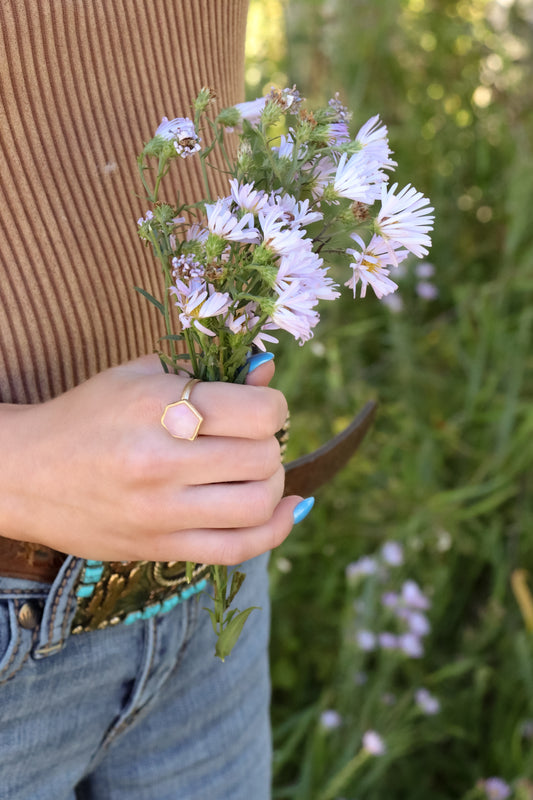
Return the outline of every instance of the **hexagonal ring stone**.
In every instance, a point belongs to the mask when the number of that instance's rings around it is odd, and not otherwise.
[[[161,419],[161,423],[166,430],[175,438],[185,439],[191,441],[196,439],[203,421],[203,417],[189,401],[183,399],[167,405]]]

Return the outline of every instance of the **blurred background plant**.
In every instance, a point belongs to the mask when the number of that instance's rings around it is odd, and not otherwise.
[[[271,87],[296,84],[311,103],[323,103],[337,91],[354,113],[354,128],[378,112],[388,126],[400,185],[411,182],[436,206],[436,227],[428,263],[405,268],[400,289],[386,305],[373,298],[359,304],[347,294],[324,312],[314,340],[301,349],[288,344],[277,348],[277,384],[287,395],[293,412],[289,459],[311,450],[343,427],[367,399],[380,401],[376,426],[351,465],[319,493],[313,514],[272,557],[273,626],[272,635],[273,717],[275,736],[275,798],[297,800],[463,800],[533,799],[533,577],[533,486],[532,326],[533,252],[533,0],[251,0],[248,34],[247,92],[250,100]],[[397,563],[387,561],[386,553],[396,552]]]

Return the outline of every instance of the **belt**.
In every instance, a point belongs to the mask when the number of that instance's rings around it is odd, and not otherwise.
[[[143,614],[157,613],[162,604],[179,602],[174,598],[193,593],[203,584],[207,570],[206,565],[197,565],[194,571],[192,585],[187,582],[183,562],[106,562],[86,561],[78,590],[78,608],[73,631],[89,630],[134,619]],[[376,410],[376,403],[370,402],[357,414],[348,427],[321,447],[309,454],[290,462],[286,466],[285,495],[294,494],[309,496],[326,483],[351,459],[372,424]],[[0,536],[0,576],[52,583],[67,555],[42,546],[32,545]]]

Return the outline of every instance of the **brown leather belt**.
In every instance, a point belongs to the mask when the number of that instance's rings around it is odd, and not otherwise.
[[[332,478],[353,456],[371,425],[376,411],[376,403],[370,402],[365,405],[348,427],[317,450],[286,465],[285,495],[295,494],[306,497],[313,493]],[[52,583],[67,555],[45,547],[32,545],[0,536],[0,575],[10,577]]]

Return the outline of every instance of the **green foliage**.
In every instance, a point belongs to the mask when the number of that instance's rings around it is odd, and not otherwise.
[[[533,635],[526,625],[527,581],[523,598],[512,579],[518,569],[533,570],[533,407],[532,348],[533,228],[529,220],[533,204],[531,3],[452,0],[288,0],[286,7],[287,50],[276,66],[316,106],[338,91],[354,112],[354,130],[375,112],[386,122],[399,167],[394,177],[402,185],[411,182],[436,206],[436,227],[432,252],[434,299],[420,297],[420,278],[412,265],[401,282],[402,309],[395,311],[375,300],[360,304],[345,296],[325,310],[314,341],[302,348],[284,346],[277,351],[277,384],[288,396],[292,413],[289,458],[308,452],[342,428],[367,399],[379,400],[376,427],[353,461],[318,497],[313,513],[272,557],[273,628],[272,633],[273,716],[275,732],[275,798],[317,800],[361,750],[362,733],[373,728],[386,740],[387,753],[367,759],[338,792],[345,800],[451,800],[489,797],[483,781],[494,775],[506,779],[516,799],[533,798]],[[355,629],[382,625],[380,597],[369,576],[355,589],[344,579],[347,565],[364,555],[376,554],[386,539],[403,543],[406,558],[397,579],[415,579],[431,599],[430,630],[421,659],[409,659],[381,649],[364,654],[355,642]],[[425,686],[441,703],[438,715],[423,714],[413,701],[415,690]],[[324,709],[336,709],[343,718],[340,727],[327,731],[319,721]],[[254,86],[268,84],[269,74],[255,75]],[[356,682],[359,672],[366,672],[366,684]]]

